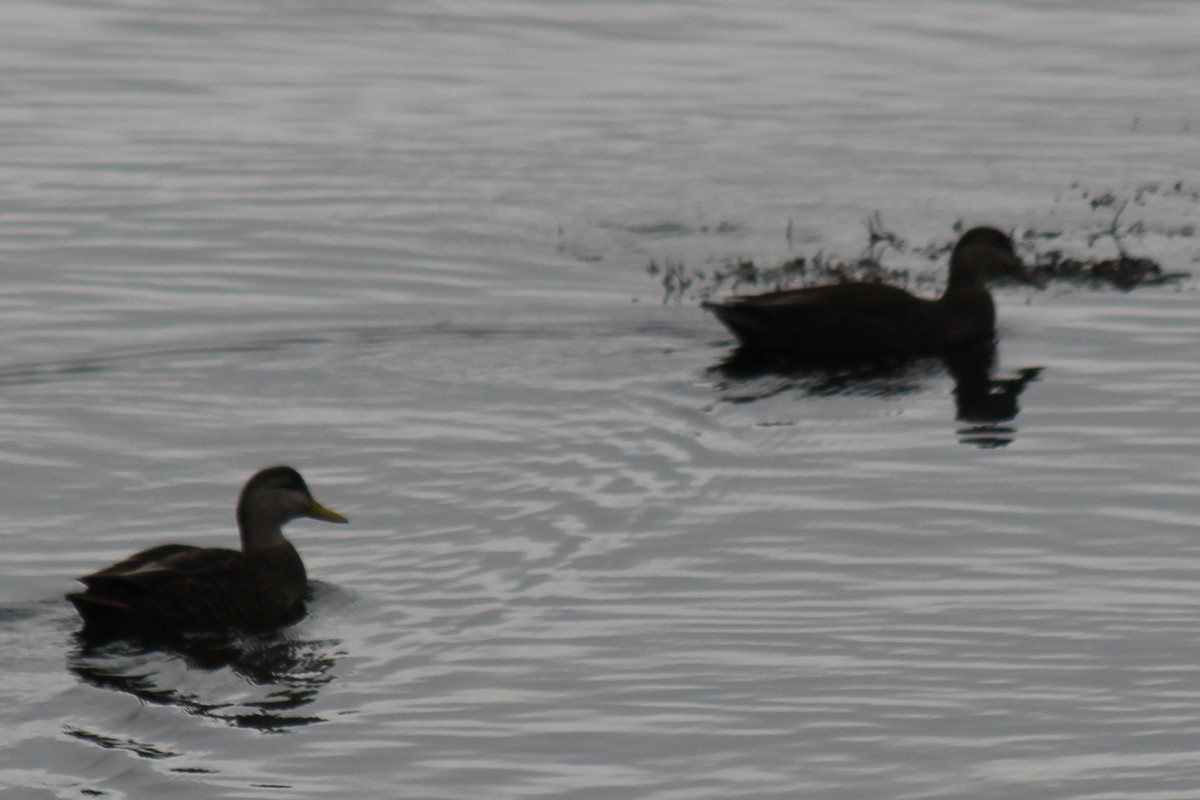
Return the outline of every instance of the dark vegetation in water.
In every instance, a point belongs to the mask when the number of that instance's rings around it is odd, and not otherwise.
[[[884,266],[884,257],[889,251],[914,254],[933,262],[947,255],[966,226],[961,219],[952,226],[953,235],[943,241],[914,245],[886,227],[878,210],[866,220],[867,244],[856,257],[842,258],[820,251],[810,256],[797,256],[778,264],[761,265],[750,259],[731,258],[706,269],[693,269],[680,262],[651,260],[646,271],[663,285],[663,303],[693,298],[703,301],[720,294],[746,294],[799,286],[855,281],[881,282],[904,287],[933,285],[941,279],[937,276]],[[1032,273],[1042,284],[1061,283],[1092,288],[1112,288],[1129,291],[1142,286],[1172,283],[1191,277],[1189,272],[1166,271],[1155,259],[1131,253],[1128,242],[1139,239],[1146,233],[1145,221],[1125,222],[1128,205],[1144,206],[1149,197],[1176,196],[1200,203],[1200,192],[1185,191],[1181,182],[1166,188],[1151,183],[1138,188],[1129,198],[1108,192],[1096,195],[1072,186],[1073,199],[1085,201],[1093,210],[1110,209],[1111,217],[1104,227],[1086,234],[1088,248],[1107,243],[1116,255],[1073,255],[1053,245],[1063,234],[1062,230],[1030,230],[1011,232],[1018,251]],[[1183,225],[1165,232],[1167,236],[1194,237],[1194,226]],[[789,245],[792,240],[792,223],[786,228]]]
[[[1077,187],[1073,187],[1093,210],[1110,209],[1113,215],[1105,228],[1087,234],[1087,243],[1089,248],[1103,241],[1110,241],[1117,251],[1116,256],[1098,259],[1067,256],[1062,250],[1054,248],[1039,250],[1036,244],[1059,239],[1060,232],[1028,230],[1024,234],[1021,247],[1032,251],[1034,258],[1029,259],[1034,275],[1046,282],[1059,281],[1096,287],[1109,286],[1128,291],[1143,285],[1156,285],[1179,281],[1191,276],[1189,272],[1167,272],[1153,259],[1132,254],[1127,247],[1127,240],[1141,238],[1146,232],[1146,221],[1123,222],[1122,217],[1131,202],[1136,206],[1144,206],[1148,198],[1154,196],[1184,196],[1194,203],[1200,201],[1200,192],[1185,190],[1182,182],[1177,182],[1166,189],[1156,184],[1147,184],[1136,189],[1130,197],[1121,197],[1111,192],[1094,195]],[[1182,225],[1165,231],[1167,236],[1194,237],[1196,232],[1194,225]]]

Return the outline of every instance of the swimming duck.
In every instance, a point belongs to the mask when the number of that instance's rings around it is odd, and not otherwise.
[[[282,533],[283,525],[299,516],[343,524],[348,518],[316,502],[299,472],[289,466],[276,466],[259,471],[247,481],[240,494],[236,515],[243,549],[207,548],[171,543],[149,548],[79,579],[87,590],[67,595],[84,619],[83,636],[93,639],[129,637],[170,640],[186,633],[269,629],[302,617],[308,588],[307,575],[299,554]]]
[[[1006,275],[1033,282],[1018,260],[1010,236],[992,227],[976,227],[963,234],[952,251],[947,286],[938,299],[921,299],[899,288],[877,283],[855,282],[777,291],[759,295],[734,297],[721,303],[704,304],[738,337],[743,347],[754,351],[766,351],[800,358],[827,359],[882,356],[937,352],[994,336],[995,308],[987,286],[989,280]]]

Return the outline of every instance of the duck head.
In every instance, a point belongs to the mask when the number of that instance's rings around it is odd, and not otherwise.
[[[962,235],[951,253],[949,278],[946,291],[982,290],[992,281],[1009,278],[1041,288],[1041,282],[1026,269],[1016,254],[1011,238],[1005,233],[993,227],[981,226],[970,229]]]
[[[237,508],[237,519],[241,536],[243,550],[247,552],[273,546],[283,541],[282,526],[295,518],[305,517],[335,523],[347,523],[348,519],[341,514],[320,504],[312,495],[301,475],[290,466],[276,466],[261,470],[250,478],[242,489]]]

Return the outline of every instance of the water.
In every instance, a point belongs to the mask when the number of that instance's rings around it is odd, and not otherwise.
[[[995,376],[1028,379],[1002,399],[1007,418],[962,419],[963,383],[937,361],[840,382],[820,375],[723,373],[730,339],[690,296],[664,307],[650,260],[708,271],[726,259],[858,254],[872,212],[915,244],[948,239],[955,220],[1061,233],[1052,245],[1079,256],[1115,253],[1111,239],[1088,240],[1120,214],[1125,246],[1174,270],[1196,269],[1197,15],[1191,3],[628,3],[555,4],[532,0],[484,4],[9,3],[0,8],[0,265],[0,414],[4,563],[0,598],[0,797],[841,798],[1189,798],[1200,784],[1195,707],[1200,688],[1200,548],[1196,539],[1200,312],[1192,282],[1123,292],[1064,286],[996,291],[1002,330]],[[309,617],[294,627],[216,652],[80,651],[66,593],[79,573],[166,539],[231,546],[236,490],[257,467],[292,462],[351,526],[296,522],[289,529],[316,583]],[[943,265],[893,251],[886,261],[938,277]]]

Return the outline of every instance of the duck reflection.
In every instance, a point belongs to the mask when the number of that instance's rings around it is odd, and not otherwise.
[[[1026,367],[1007,377],[997,377],[992,374],[996,354],[993,342],[988,347],[948,352],[941,355],[942,363],[953,379],[957,421],[964,424],[957,430],[960,442],[984,448],[999,448],[1010,444],[1016,436],[1016,426],[1011,424],[1019,412],[1018,398],[1029,383],[1037,379],[1042,371],[1041,367]]]
[[[894,397],[919,391],[923,383],[945,370],[953,378],[959,441],[980,448],[1002,448],[1014,440],[1017,428],[1011,423],[1019,413],[1019,397],[1027,385],[1039,377],[1042,367],[1025,368],[1005,377],[992,375],[997,353],[994,338],[983,342],[922,357],[898,356],[874,359],[848,360],[798,360],[773,353],[740,347],[713,367],[730,382],[725,389],[740,388],[740,393],[728,393],[725,400],[736,403],[754,402],[797,389],[812,396],[851,394],[862,396]]]
[[[278,732],[323,721],[319,716],[301,712],[314,701],[321,687],[332,681],[334,664],[342,653],[337,640],[305,640],[276,633],[259,636],[234,638],[194,637],[164,645],[153,645],[131,640],[119,640],[96,644],[77,634],[75,647],[68,657],[68,668],[83,681],[94,686],[126,692],[149,704],[179,707],[190,714],[212,718],[239,727]],[[210,673],[228,670],[241,679],[232,698],[214,698],[211,683],[199,683],[191,673],[198,670]],[[246,684],[262,689],[250,692],[256,697],[246,698]]]

